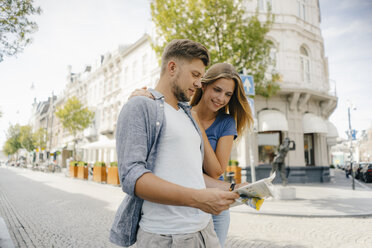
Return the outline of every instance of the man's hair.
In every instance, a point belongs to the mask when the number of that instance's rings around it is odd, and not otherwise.
[[[206,47],[199,43],[191,40],[185,39],[175,39],[170,42],[165,48],[162,55],[161,74],[163,74],[170,59],[181,59],[190,61],[194,59],[200,59],[206,67],[209,63],[209,53]]]

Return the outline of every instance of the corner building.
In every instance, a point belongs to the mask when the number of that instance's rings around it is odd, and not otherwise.
[[[321,20],[319,2],[318,0],[260,0],[246,2],[247,14],[254,14],[254,10],[258,9],[261,18],[264,19],[270,6],[275,17],[273,26],[267,37],[274,43],[271,53],[276,62],[274,70],[281,74],[280,90],[277,95],[268,99],[261,96],[254,97],[256,127],[253,134],[248,134],[237,147],[235,152],[239,160],[245,161],[247,165],[256,164],[256,175],[257,179],[267,176],[270,169],[274,154],[282,141],[286,136],[295,142],[297,149],[288,152],[286,159],[287,172],[289,182],[321,182],[329,180],[328,167],[330,163],[330,147],[335,144],[338,135],[336,127],[327,120],[337,106],[337,100],[335,82],[329,79],[328,66],[328,61],[325,56],[323,39],[321,34],[320,25]],[[252,152],[247,152],[249,145],[253,146]],[[247,170],[248,179],[251,171]]]

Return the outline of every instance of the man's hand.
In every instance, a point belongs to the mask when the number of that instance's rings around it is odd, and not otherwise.
[[[140,89],[135,89],[131,94],[128,99],[128,100],[135,96],[145,96],[149,98],[154,99],[154,97],[148,90],[147,92],[147,87],[145,86]]]
[[[208,189],[199,190],[197,195],[196,193],[195,197],[196,203],[194,207],[195,207],[205,212],[216,215],[220,214],[223,211],[229,209],[230,205],[240,196],[237,193],[229,192],[214,188],[206,188]]]
[[[238,189],[249,184],[249,182],[243,182],[245,183],[236,184],[235,189]]]

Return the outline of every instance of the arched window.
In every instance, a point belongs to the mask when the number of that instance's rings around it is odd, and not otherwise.
[[[274,70],[278,70],[278,54],[277,56],[278,50],[274,43],[270,48],[270,55],[269,53],[270,58],[273,63],[270,67],[270,68]]]
[[[300,51],[300,59],[301,73],[301,77],[302,81],[309,83],[310,81],[310,63],[309,54],[305,47],[303,46],[301,46]]]

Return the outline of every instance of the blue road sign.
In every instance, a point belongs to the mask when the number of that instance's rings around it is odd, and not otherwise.
[[[247,95],[255,95],[255,90],[253,76],[249,75],[240,75],[240,76],[242,80],[246,96]]]
[[[357,132],[354,128],[352,131],[352,135],[351,133],[352,137],[352,140],[356,140],[356,136]]]

